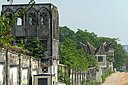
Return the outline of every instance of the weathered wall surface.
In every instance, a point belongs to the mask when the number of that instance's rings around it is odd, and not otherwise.
[[[28,85],[30,82],[32,75],[35,75],[39,73],[38,67],[39,69],[40,67],[39,62],[40,64],[39,60],[36,59],[30,56],[28,56],[24,54],[14,52],[7,49],[2,48],[1,50],[0,48],[0,85]]]
[[[1,63],[0,66],[0,85],[4,84],[3,83],[3,67],[4,67]]]

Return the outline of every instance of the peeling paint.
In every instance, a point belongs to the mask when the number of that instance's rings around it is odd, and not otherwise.
[[[0,65],[0,85],[3,85],[3,70],[4,66],[2,65]]]
[[[10,85],[17,85],[17,79],[18,81],[17,76],[17,67],[12,67],[14,68],[10,68]]]
[[[22,69],[22,85],[27,85],[27,79],[28,69]]]

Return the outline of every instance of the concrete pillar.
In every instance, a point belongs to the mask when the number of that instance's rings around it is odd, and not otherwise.
[[[4,71],[5,73],[4,68],[4,62],[0,62],[0,85],[4,85]]]
[[[41,64],[39,58],[38,61],[38,65],[37,74],[39,74],[41,68]]]
[[[82,80],[81,71],[80,72],[80,85],[82,84]]]
[[[73,81],[74,79],[73,74],[73,70],[71,70],[71,85],[73,85]]]
[[[76,75],[78,76],[76,76],[77,78],[76,82],[78,82],[75,84],[79,85],[79,74],[78,71]]]
[[[76,71],[75,72],[75,77],[74,82],[75,80],[74,84],[75,83],[74,85],[77,85],[76,80],[77,82],[77,78]]]
[[[0,85],[6,85],[6,50],[2,48],[1,50],[0,48],[0,81],[1,81]]]
[[[101,78],[102,74],[102,68],[100,66],[99,69],[96,73],[96,81],[101,83],[102,81],[102,76]]]
[[[31,68],[31,57],[29,57],[29,62],[28,71],[27,80],[28,78],[27,83],[28,85],[31,84],[32,80],[31,71],[32,71]]]
[[[21,81],[22,83],[21,78],[22,73],[21,70],[22,70],[21,67],[22,64],[20,63],[22,62],[21,59],[22,57],[20,53],[18,56],[19,57],[19,61],[18,72],[18,85],[21,85]]]
[[[4,69],[6,69],[5,73],[6,71],[6,75],[5,82],[6,80],[6,85],[10,85],[9,82],[9,66],[8,53],[8,48],[6,51],[6,68]]]

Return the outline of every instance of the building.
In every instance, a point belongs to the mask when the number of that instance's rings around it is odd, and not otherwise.
[[[128,45],[123,45],[123,47],[128,53]]]
[[[14,13],[19,13],[19,14],[16,19],[15,24],[12,28],[11,33],[12,34],[14,39],[13,42],[13,44],[14,46],[19,39],[23,39],[25,44],[28,40],[35,37],[39,39],[45,45],[46,49],[45,53],[45,57],[46,58],[42,59],[42,65],[41,63],[42,68],[39,70],[39,74],[35,75],[32,75],[33,79],[33,82],[34,80],[36,84],[39,83],[38,85],[52,85],[58,82],[57,77],[57,72],[58,58],[58,54],[59,36],[59,17],[57,7],[50,3],[47,3],[43,4],[35,4],[30,7],[26,4],[20,4],[6,5],[2,5],[2,13],[1,11],[2,16],[9,18],[10,18],[16,14]],[[38,81],[40,82],[37,82]]]

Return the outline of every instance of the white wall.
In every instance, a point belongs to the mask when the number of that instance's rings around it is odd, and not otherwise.
[[[3,70],[4,66],[0,64],[0,85],[3,85]]]
[[[14,67],[10,68],[10,82],[12,82],[12,85],[17,85],[18,84],[17,80],[18,81],[17,77],[18,73],[17,67]]]
[[[20,85],[27,85],[27,79],[28,69],[22,69],[22,82],[21,80],[22,84]]]

